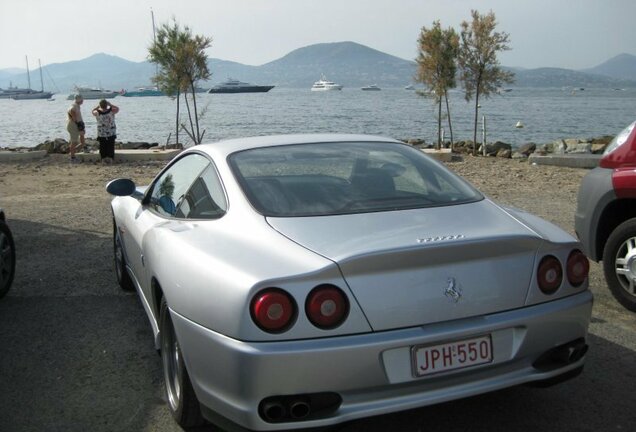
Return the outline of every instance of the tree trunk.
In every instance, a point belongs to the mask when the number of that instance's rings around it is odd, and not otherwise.
[[[184,97],[185,102],[188,114],[188,118],[190,125],[190,129],[188,132],[188,134],[194,142],[195,145],[198,144],[196,137],[194,136],[195,130],[192,118],[192,113],[190,107],[190,105],[187,99],[187,92],[186,90]]]
[[[476,141],[477,133],[478,118],[479,100],[479,87],[478,85],[476,89],[475,106],[474,126],[473,145],[473,154],[475,157],[477,150],[477,139]]]
[[[175,144],[179,145],[179,126],[180,106],[180,99],[181,93],[180,95],[180,90],[177,90],[177,100],[176,121],[176,132],[175,136],[176,142]]]
[[[441,117],[442,109],[442,99],[441,95],[438,95],[438,130],[437,149],[441,149],[441,125],[442,121]]]
[[[199,120],[196,101],[196,97],[195,86],[194,81],[191,81],[191,87],[193,98],[193,104],[195,120],[196,130],[196,143],[194,144],[200,144],[202,140],[202,136],[200,135],[199,124]]]
[[[452,151],[454,144],[453,132],[452,127],[451,116],[448,99],[447,95],[447,91],[445,91],[444,94],[448,119],[449,130],[450,134],[450,145],[451,151]]]

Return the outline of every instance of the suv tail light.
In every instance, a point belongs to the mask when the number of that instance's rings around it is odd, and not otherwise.
[[[282,290],[277,288],[267,288],[257,293],[252,300],[250,309],[253,321],[262,329],[271,333],[279,333],[284,331],[289,327],[296,316],[296,307],[295,303],[289,294]]]
[[[316,327],[323,329],[329,329],[337,327],[346,319],[349,309],[349,305],[346,295],[338,288],[331,285],[322,285],[313,289],[308,296],[305,307],[308,318]]]
[[[537,280],[539,287],[544,294],[554,294],[561,285],[563,277],[563,270],[560,262],[555,256],[548,255],[542,259],[539,265],[537,273]]]
[[[581,285],[587,278],[589,271],[589,262],[586,256],[579,250],[573,250],[570,254],[567,261],[566,269],[568,281],[572,286],[577,287]]]

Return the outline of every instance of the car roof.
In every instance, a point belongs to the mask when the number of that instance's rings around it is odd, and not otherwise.
[[[207,153],[212,156],[219,156],[224,157],[236,152],[250,149],[277,146],[288,145],[318,143],[353,142],[374,142],[403,143],[392,138],[371,135],[359,134],[290,134],[288,135],[278,135],[260,136],[241,138],[223,140],[216,142],[203,144],[190,148]]]

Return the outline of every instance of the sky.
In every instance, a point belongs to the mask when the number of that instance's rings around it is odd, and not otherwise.
[[[493,10],[498,22],[497,30],[509,33],[511,50],[501,53],[499,58],[501,65],[526,68],[553,67],[580,69],[593,67],[621,53],[636,54],[636,0],[105,0],[0,0],[0,69],[25,67],[25,55],[34,69],[39,58],[44,65],[82,59],[101,52],[133,61],[145,61],[152,38],[151,8],[158,26],[174,18],[182,25],[187,25],[194,33],[212,37],[212,47],[207,51],[208,57],[254,65],[260,65],[277,59],[298,48],[317,43],[353,41],[410,61],[417,56],[416,42],[421,29],[439,19],[443,27],[459,29],[462,21],[469,20],[473,8],[483,14]]]

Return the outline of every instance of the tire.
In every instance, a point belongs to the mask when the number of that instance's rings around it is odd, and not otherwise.
[[[129,274],[126,268],[126,262],[120,233],[114,221],[113,222],[113,235],[114,257],[114,267],[117,281],[123,291],[134,291],[135,287]]]
[[[14,278],[15,272],[16,257],[14,241],[10,230],[8,226],[4,221],[0,221],[0,298],[4,297],[7,293],[11,286]]]
[[[636,312],[636,218],[632,218],[619,225],[610,235],[605,246],[603,254],[603,266],[606,280],[612,294],[618,301],[622,305],[629,310]]]
[[[187,429],[202,425],[204,422],[201,413],[200,406],[195,394],[185,366],[168,307],[164,296],[160,305],[159,325],[161,342],[161,354],[168,407],[174,419],[182,428]]]

